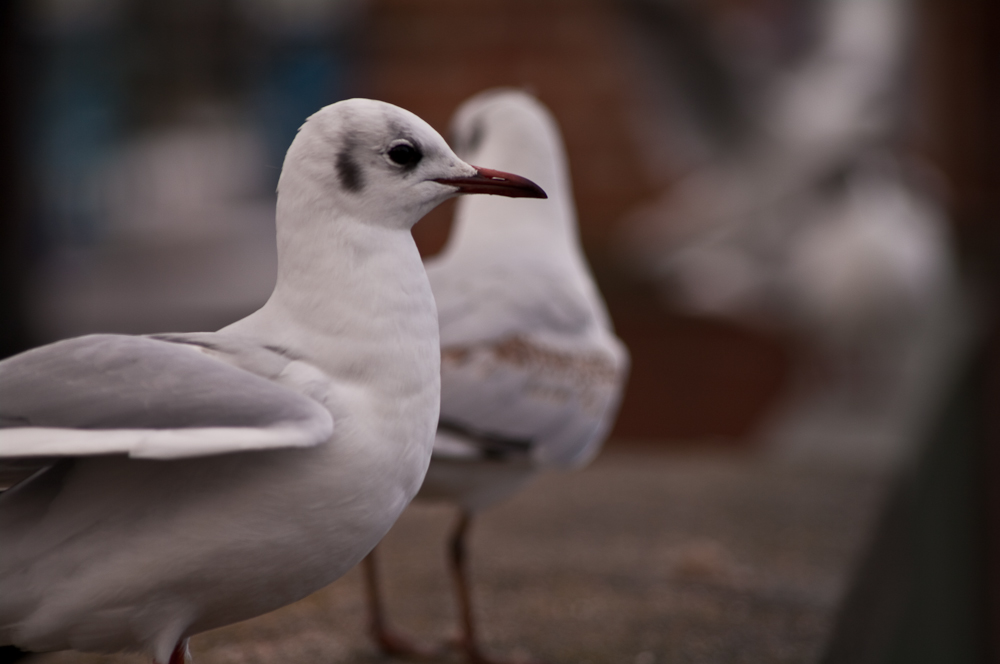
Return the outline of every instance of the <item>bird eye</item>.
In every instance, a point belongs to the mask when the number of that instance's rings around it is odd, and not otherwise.
[[[473,126],[469,136],[467,144],[464,146],[464,150],[470,153],[476,152],[482,143],[485,136],[485,131],[482,122],[476,122]]]
[[[388,152],[388,156],[393,162],[402,166],[411,166],[415,165],[421,160],[422,156],[421,152],[413,145],[404,142],[391,147]]]

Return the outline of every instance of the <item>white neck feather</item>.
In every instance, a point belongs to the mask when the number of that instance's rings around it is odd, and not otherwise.
[[[336,379],[379,384],[393,393],[420,391],[439,380],[439,343],[436,307],[419,254],[409,230],[368,223],[335,215],[327,199],[287,195],[284,190],[278,200],[278,280],[272,296],[261,310],[227,329],[264,339],[308,360]]]

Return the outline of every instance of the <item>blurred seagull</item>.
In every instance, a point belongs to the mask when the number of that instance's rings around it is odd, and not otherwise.
[[[219,332],[145,336],[96,335],[61,341],[0,362],[0,459],[8,470],[31,476],[0,495],[0,642],[27,650],[142,651],[161,664],[182,664],[190,635],[268,612],[303,597],[339,577],[368,553],[419,489],[429,460],[439,405],[439,335],[434,298],[409,230],[428,210],[457,193],[545,197],[537,186],[522,178],[471,166],[459,159],[431,127],[410,112],[382,102],[355,99],[328,106],[307,119],[288,151],[280,180],[277,210],[279,273],[272,297],[259,311]]]
[[[694,314],[725,317],[795,338],[796,367],[791,388],[760,434],[779,457],[893,468],[911,455],[962,352],[973,324],[962,290],[939,180],[915,155],[899,148],[903,113],[910,106],[903,73],[912,65],[913,3],[903,0],[822,0],[811,7],[817,21],[810,49],[759,91],[749,134],[743,142],[677,181],[659,200],[632,213],[624,225],[629,234],[625,260],[661,286],[674,304]]]
[[[461,646],[469,662],[489,662],[478,647],[466,566],[465,539],[474,514],[511,496],[544,469],[578,468],[594,458],[614,419],[627,370],[628,352],[613,333],[607,312],[582,255],[567,164],[557,124],[545,107],[532,96],[516,90],[496,89],[472,97],[455,114],[452,129],[457,152],[469,159],[492,160],[505,168],[519,168],[551,194],[546,201],[474,204],[460,201],[451,238],[442,254],[425,264],[440,316],[442,355],[442,404],[430,469],[417,498],[451,502],[461,511],[451,540],[450,563],[461,614]],[[374,552],[366,561],[372,635],[385,653],[414,656],[428,654],[386,628],[380,599]]]

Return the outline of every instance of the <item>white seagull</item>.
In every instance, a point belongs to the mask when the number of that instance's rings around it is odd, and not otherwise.
[[[409,229],[431,208],[460,192],[544,197],[539,187],[522,178],[467,165],[427,123],[403,109],[377,101],[354,99],[327,106],[309,118],[290,147],[281,174],[277,206],[278,276],[273,295],[259,311],[219,332],[139,337],[94,334],[31,350],[0,363],[0,462],[32,475],[0,496],[0,642],[26,650],[141,651],[163,664],[183,663],[190,635],[269,612],[313,592],[345,573],[374,547],[420,487],[428,463],[439,410],[439,334],[434,298]]]
[[[430,468],[417,499],[448,501],[461,511],[451,542],[451,566],[461,614],[460,644],[469,662],[488,662],[477,645],[465,561],[465,539],[473,514],[510,497],[543,469],[568,469],[583,466],[596,455],[614,419],[628,368],[628,352],[612,331],[611,322],[582,253],[565,153],[556,120],[536,98],[518,90],[494,89],[472,97],[457,111],[451,127],[457,152],[467,159],[491,160],[504,168],[519,169],[550,193],[545,201],[461,200],[458,205],[454,230],[443,253],[425,264],[440,316],[442,353],[442,405]],[[387,628],[383,619],[374,553],[366,561],[372,637],[389,654],[417,656],[427,654]]]

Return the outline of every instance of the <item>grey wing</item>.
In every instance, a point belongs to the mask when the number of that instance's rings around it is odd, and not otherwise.
[[[19,354],[0,363],[0,459],[46,458],[103,454],[125,454],[139,458],[179,458],[262,449],[312,446],[327,441],[332,434],[333,422],[328,410],[315,400],[254,373],[212,357],[187,344],[151,338],[116,335],[92,335],[59,342]]]
[[[608,337],[607,344],[585,350],[557,349],[524,336],[511,336],[499,340],[461,347],[446,347],[442,353],[442,390],[441,417],[434,449],[435,456],[457,458],[506,456],[528,454],[534,462],[551,467],[573,467],[588,462],[596,452],[614,419],[627,369],[627,354],[618,341]]]

